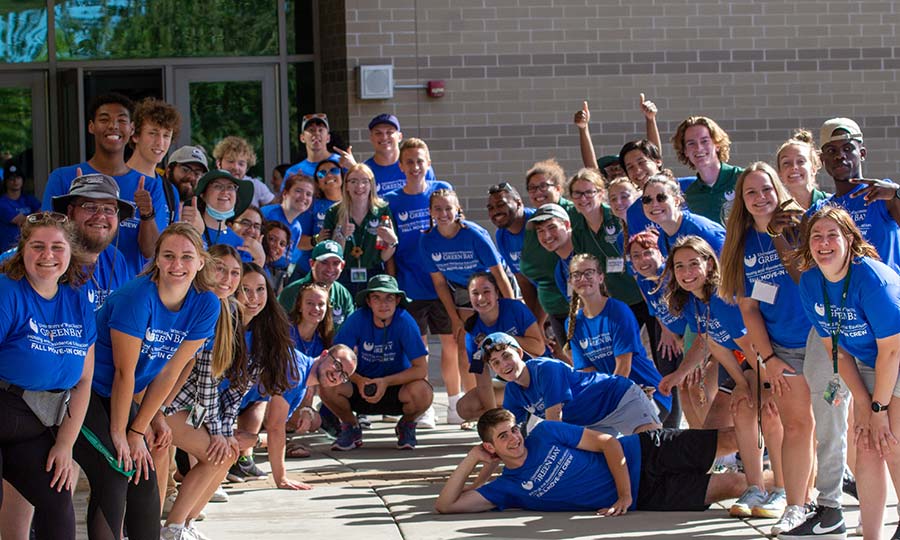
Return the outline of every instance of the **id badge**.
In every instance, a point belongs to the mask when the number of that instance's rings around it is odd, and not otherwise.
[[[620,257],[615,257],[613,258],[607,258],[606,273],[620,273],[624,272],[625,266],[625,262],[624,258]]]
[[[195,429],[199,429],[204,423],[207,413],[207,408],[196,403],[190,410],[185,423]]]
[[[830,405],[837,407],[842,403],[847,394],[847,390],[843,388],[841,382],[837,376],[832,378],[823,394],[824,400]]]
[[[351,283],[367,283],[367,268],[351,268],[350,273]]]
[[[752,299],[769,304],[774,304],[778,290],[778,285],[762,282],[764,281],[755,281],[751,295]]]

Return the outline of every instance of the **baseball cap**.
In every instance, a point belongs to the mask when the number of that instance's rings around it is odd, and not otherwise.
[[[820,147],[832,141],[856,140],[862,143],[863,137],[861,130],[857,123],[851,119],[840,117],[827,120],[820,129]],[[841,129],[839,134],[834,132]]]
[[[171,164],[173,163],[184,164],[194,163],[202,165],[207,172],[209,170],[208,161],[204,152],[200,147],[186,145],[179,148],[173,152],[169,158],[168,163]]]
[[[494,332],[485,337],[482,341],[479,348],[482,360],[487,362],[490,358],[490,353],[500,349],[504,349],[511,346],[521,350],[521,347],[515,339],[515,338],[504,332]]]
[[[65,195],[52,197],[52,206],[54,211],[65,214],[69,205],[77,198],[100,199],[116,199],[119,212],[119,219],[123,221],[129,219],[135,215],[135,209],[131,202],[119,198],[119,186],[113,178],[105,174],[95,173],[80,176],[74,179],[70,185],[69,192]]]
[[[376,116],[370,121],[368,125],[368,129],[371,130],[376,126],[380,124],[388,124],[393,126],[397,131],[401,131],[399,121],[396,116],[387,113],[383,113]]]
[[[340,244],[333,240],[325,240],[316,244],[311,253],[311,259],[318,261],[333,257],[336,257],[343,260],[343,249]]]
[[[619,155],[606,155],[598,158],[598,167],[602,170],[611,165],[615,164],[619,164]]]
[[[532,230],[538,224],[554,218],[560,219],[566,222],[570,222],[570,218],[566,210],[559,205],[554,203],[547,203],[538,208],[526,224],[527,230]]]
[[[320,123],[326,127],[326,129],[331,130],[328,122],[327,115],[323,113],[311,113],[303,116],[301,126],[301,132],[306,130],[309,124],[315,122]]]
[[[3,166],[3,178],[7,179],[14,176],[24,178],[24,174],[21,169],[21,168],[14,160],[10,159],[5,162]]]

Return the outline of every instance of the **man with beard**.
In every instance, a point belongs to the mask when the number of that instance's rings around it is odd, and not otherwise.
[[[508,182],[492,185],[488,190],[488,197],[487,208],[491,222],[497,227],[495,234],[497,248],[507,265],[513,273],[521,291],[526,304],[540,323],[544,318],[544,312],[537,298],[537,294],[534,284],[521,272],[520,263],[526,230],[525,223],[534,213],[536,209],[525,207],[522,197],[516,189]]]
[[[200,147],[192,146],[182,146],[173,152],[169,158],[164,177],[164,190],[169,209],[169,224],[185,217],[178,212],[182,201],[191,203],[199,178],[209,171],[207,158],[204,152]],[[195,209],[195,204],[188,204]]]
[[[278,301],[287,312],[291,312],[295,304],[300,287],[306,283],[313,282],[322,284],[328,289],[335,332],[339,329],[345,320],[354,310],[354,301],[352,295],[342,284],[336,281],[344,268],[343,250],[339,244],[332,240],[326,240],[319,243],[313,248],[310,259],[311,270],[306,276],[289,284],[278,296]]]
[[[67,194],[73,180],[81,175],[103,174],[113,178],[117,184],[120,196],[123,200],[135,202],[138,212],[121,221],[119,244],[130,271],[135,274],[139,272],[148,258],[152,256],[159,233],[168,223],[168,208],[161,183],[156,178],[146,177],[139,172],[129,168],[124,159],[125,146],[135,130],[131,119],[133,107],[131,100],[121,94],[107,94],[96,97],[88,112],[88,132],[94,136],[95,154],[86,162],[54,170],[49,176],[42,202],[42,208],[51,210],[53,197]]]

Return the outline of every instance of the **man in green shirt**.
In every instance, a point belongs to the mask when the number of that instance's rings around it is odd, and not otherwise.
[[[672,141],[679,161],[688,166],[697,173],[697,179],[684,192],[686,202],[690,211],[718,222],[724,225],[735,199],[735,183],[743,169],[728,164],[731,142],[726,132],[712,119],[701,116],[691,116],[684,120],[678,127]]]
[[[324,284],[329,292],[329,300],[332,310],[333,323],[336,332],[344,321],[354,310],[354,299],[348,290],[342,285],[336,281],[344,268],[343,250],[339,244],[332,240],[326,240],[316,244],[312,251],[310,261],[311,270],[306,276],[286,286],[278,297],[278,301],[287,312],[291,311],[295,303],[300,288],[304,283],[314,282]]]

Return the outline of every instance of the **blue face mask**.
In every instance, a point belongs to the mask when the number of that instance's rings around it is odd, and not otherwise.
[[[235,212],[233,206],[230,210],[222,212],[215,209],[208,204],[206,207],[206,212],[214,219],[218,221],[225,221],[231,218],[235,215]]]

